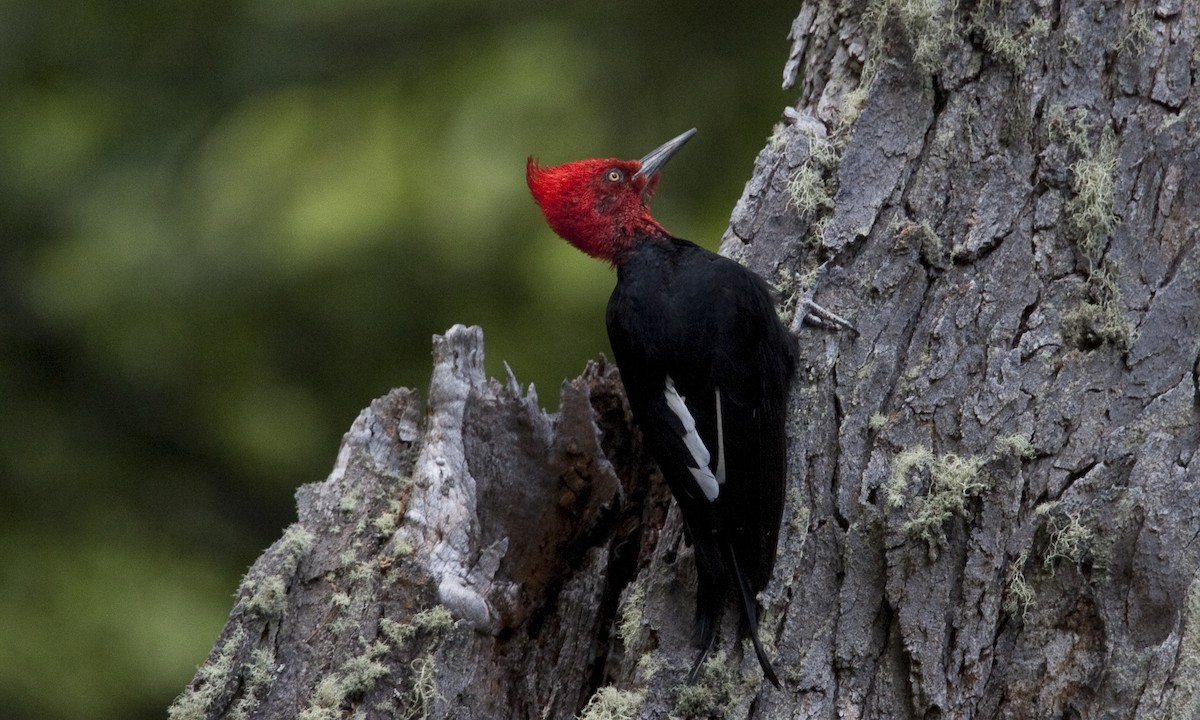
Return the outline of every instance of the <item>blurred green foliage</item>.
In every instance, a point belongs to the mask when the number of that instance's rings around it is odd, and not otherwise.
[[[548,164],[594,155],[638,156],[690,126],[702,131],[666,171],[655,212],[671,231],[714,247],[784,99],[777,89],[793,6],[765,2],[739,13],[717,2],[495,3],[359,0],[229,0],[213,2],[98,0],[0,1],[0,529],[0,705],[6,718],[158,718],[211,648],[242,571],[294,515],[293,489],[324,478],[342,434],[361,407],[391,387],[427,385],[430,335],[458,322],[485,327],[490,373],[502,376],[504,360],[554,407],[559,383],[607,348],[602,319],[612,273],[551,235],[526,193],[523,160],[532,152]]]

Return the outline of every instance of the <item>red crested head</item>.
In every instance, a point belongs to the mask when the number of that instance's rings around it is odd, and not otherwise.
[[[658,183],[658,171],[670,156],[694,134],[695,130],[690,130],[639,160],[587,159],[551,167],[540,167],[531,156],[527,163],[527,183],[534,198],[554,232],[585,253],[616,265],[637,237],[665,235],[667,231],[650,215],[649,205]]]

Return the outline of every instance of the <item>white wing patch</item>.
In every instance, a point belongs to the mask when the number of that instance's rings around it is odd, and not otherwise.
[[[705,497],[710,501],[715,500],[719,493],[719,482],[709,467],[711,456],[702,439],[697,432],[694,418],[687,407],[684,398],[677,392],[672,378],[667,375],[664,394],[669,409],[676,415],[684,429],[683,440],[696,465],[689,469]],[[723,477],[723,464],[718,469]],[[722,435],[719,427],[718,432],[719,443]]]

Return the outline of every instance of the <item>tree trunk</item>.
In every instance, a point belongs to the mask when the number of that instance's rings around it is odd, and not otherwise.
[[[802,365],[791,402],[789,500],[773,582],[763,594],[762,631],[786,689],[767,687],[729,612],[715,655],[688,686],[694,569],[676,512],[641,449],[614,370],[600,361],[562,388],[560,414],[547,416],[517,385],[484,379],[480,330],[457,327],[436,341],[428,407],[402,389],[372,403],[352,425],[329,480],[298,492],[299,520],[249,571],[211,656],[172,708],[172,718],[686,718],[1200,718],[1200,228],[1200,121],[1189,100],[1200,65],[1200,4],[1166,0],[1153,7],[1091,0],[873,0],[862,4],[805,2],[794,25],[785,85],[802,78],[800,98],[761,152],[722,248],[781,286],[787,313],[813,284],[821,303],[854,321],[859,334],[803,328]]]

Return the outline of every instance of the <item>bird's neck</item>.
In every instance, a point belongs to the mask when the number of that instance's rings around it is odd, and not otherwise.
[[[647,214],[640,217],[619,230],[611,246],[612,250],[610,262],[616,267],[622,267],[634,253],[648,244],[657,244],[669,242],[672,236],[653,218]]]

